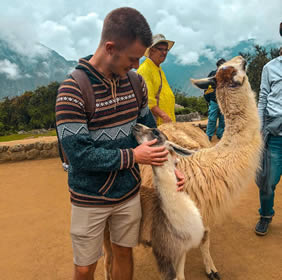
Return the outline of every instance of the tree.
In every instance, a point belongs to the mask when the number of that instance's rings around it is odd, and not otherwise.
[[[203,96],[199,97],[192,96],[188,97],[183,94],[180,90],[175,90],[175,98],[176,104],[178,104],[186,108],[182,109],[178,109],[176,110],[176,114],[185,114],[193,112],[198,112],[202,115],[203,115],[207,116],[208,108],[207,104]]]
[[[0,104],[0,133],[3,135],[11,133],[17,131],[22,130],[26,130],[42,128],[46,128],[46,129],[55,127],[55,105],[58,87],[59,87],[59,83],[55,82],[45,86],[40,87],[33,91],[26,91],[23,95],[11,98],[5,98]]]
[[[270,49],[269,54],[265,48],[255,44],[254,49],[255,49],[254,53],[246,52],[248,53],[238,53],[242,56],[247,60],[248,64],[247,73],[249,80],[250,83],[253,90],[256,94],[257,100],[259,93],[260,89],[261,77],[262,70],[265,64],[269,62],[272,59],[278,56],[279,54],[279,49]]]

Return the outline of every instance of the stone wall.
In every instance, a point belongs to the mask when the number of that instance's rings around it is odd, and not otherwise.
[[[199,113],[197,112],[192,112],[192,113],[181,115],[176,115],[176,121],[179,122],[187,122],[200,121],[201,119],[201,117]]]
[[[41,159],[53,157],[59,157],[58,149],[57,140],[47,141],[49,142],[37,140],[31,143],[25,143],[15,144],[7,142],[3,144],[0,143],[0,163],[11,161],[29,160],[34,159]]]

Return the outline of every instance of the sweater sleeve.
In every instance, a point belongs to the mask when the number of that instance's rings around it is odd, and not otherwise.
[[[56,120],[58,135],[65,153],[72,167],[81,170],[88,172],[106,171],[106,172],[124,169],[133,167],[135,162],[133,150],[131,149],[115,149],[103,147],[94,141],[89,132],[87,124],[87,118],[85,112],[85,104],[81,93],[76,81],[70,78],[70,79],[65,80],[59,88],[56,103]]]

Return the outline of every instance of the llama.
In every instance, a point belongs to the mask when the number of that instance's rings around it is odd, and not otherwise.
[[[169,141],[173,142],[180,146],[181,146],[190,150],[198,150],[203,148],[207,148],[211,147],[211,144],[205,132],[201,129],[188,122],[173,122],[175,123],[169,122],[171,123],[165,123],[159,126],[158,128],[168,137]]]
[[[251,89],[245,70],[246,62],[242,57],[238,56],[220,66],[215,77],[211,77],[206,79],[192,80],[192,83],[200,88],[208,83],[212,83],[216,84],[217,96],[218,104],[225,118],[225,132],[220,142],[214,147],[201,149],[189,157],[181,158],[177,166],[187,177],[184,189],[196,204],[199,209],[204,221],[205,229],[205,234],[200,246],[201,251],[206,272],[210,279],[221,279],[211,257],[209,247],[210,240],[209,233],[210,235],[209,225],[211,225],[219,218],[225,215],[239,196],[240,192],[244,189],[255,176],[255,172],[258,166],[261,148],[261,138],[259,130],[259,121],[254,94]],[[142,176],[148,181],[149,173],[143,172]]]
[[[172,143],[168,142],[164,134],[159,134],[157,129],[150,129],[151,135],[148,136],[143,130],[147,131],[147,127],[138,124],[133,128],[133,132],[139,144],[157,137],[158,141],[155,145],[157,146],[166,145],[169,152],[167,161],[161,166],[153,166],[154,178],[156,189],[141,187],[142,219],[140,229],[139,242],[144,245],[150,245],[157,262],[160,273],[163,280],[185,280],[184,273],[186,254],[191,248],[199,246],[204,234],[204,226],[199,211],[187,193],[177,191],[177,180],[174,172],[175,168],[176,153],[188,155],[192,152]],[[110,273],[111,267],[111,247],[108,228],[105,232],[104,249],[105,247],[105,273],[106,279],[111,279]]]
[[[203,148],[208,148],[212,146],[205,132],[201,129],[195,126],[188,122],[177,122],[173,123],[171,122],[169,123],[164,123],[158,127],[168,138],[171,142],[175,143],[180,146],[190,150],[196,151]],[[148,187],[153,187],[153,180],[152,167],[149,165],[145,165],[139,164],[140,171],[142,180],[142,185]]]

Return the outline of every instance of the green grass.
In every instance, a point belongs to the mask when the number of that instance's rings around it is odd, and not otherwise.
[[[15,134],[3,136],[0,136],[0,142],[5,142],[17,140],[20,140],[28,138],[37,138],[43,136],[56,136],[56,130],[51,130],[46,133],[42,134]]]

